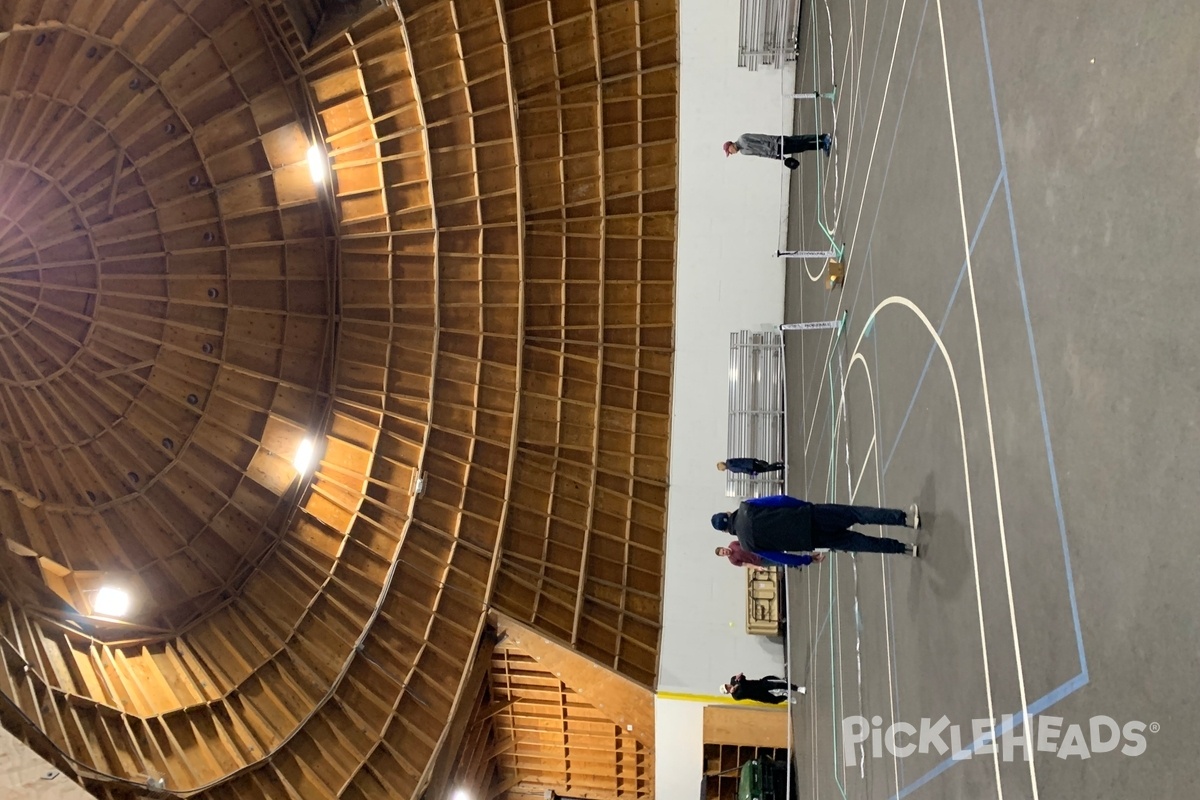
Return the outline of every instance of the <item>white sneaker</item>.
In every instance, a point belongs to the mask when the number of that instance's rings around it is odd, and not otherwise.
[[[919,510],[917,503],[913,503],[908,510],[907,517],[908,527],[915,529],[919,529],[921,525]]]
[[[793,692],[800,695],[806,695],[806,687],[800,686]]]
[[[912,544],[909,553],[910,556],[914,558],[919,558],[919,545],[915,544]]]

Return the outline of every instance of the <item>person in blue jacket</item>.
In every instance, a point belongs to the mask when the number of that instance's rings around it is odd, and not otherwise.
[[[726,459],[717,463],[717,469],[722,472],[727,471],[737,474],[744,474],[752,476],[766,473],[783,471],[786,465],[782,462],[768,462],[764,460],[755,458],[743,458],[739,457]]]
[[[907,545],[895,539],[868,536],[849,529],[852,524],[898,526],[920,528],[920,519],[917,505],[912,505],[909,512],[894,509],[834,504],[814,504],[785,494],[744,500],[734,512],[720,512],[712,516],[711,523],[714,528],[736,536],[743,549],[758,554],[768,553],[807,552],[820,549],[860,552],[918,555],[917,545]]]

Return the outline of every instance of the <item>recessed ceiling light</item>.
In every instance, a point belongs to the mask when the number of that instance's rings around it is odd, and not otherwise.
[[[314,459],[315,447],[314,441],[310,438],[306,437],[300,444],[293,458],[293,465],[297,471],[302,474],[307,472],[311,465]]]
[[[130,595],[124,590],[109,586],[104,586],[97,592],[93,601],[93,611],[97,616],[114,617],[122,617],[127,614],[130,606]]]
[[[311,175],[314,183],[319,183],[324,180],[327,172],[327,159],[322,147],[317,144],[313,144],[309,149],[307,153],[307,159]]]

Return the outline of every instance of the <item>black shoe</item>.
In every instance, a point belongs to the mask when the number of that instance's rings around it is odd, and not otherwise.
[[[829,134],[821,134],[818,142],[820,150],[828,157],[831,153],[832,139]]]
[[[788,157],[783,160],[784,165],[789,169],[794,170],[799,167],[799,162],[796,158],[792,157]]]

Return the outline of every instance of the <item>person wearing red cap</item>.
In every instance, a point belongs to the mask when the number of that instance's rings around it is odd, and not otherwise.
[[[724,142],[723,147],[726,157],[736,154],[742,154],[779,160],[786,155],[820,149],[828,157],[831,151],[832,141],[830,134],[809,134],[790,136],[776,136],[749,133],[740,135],[737,140]],[[795,170],[800,163],[794,158],[789,157],[783,160],[786,167]]]

